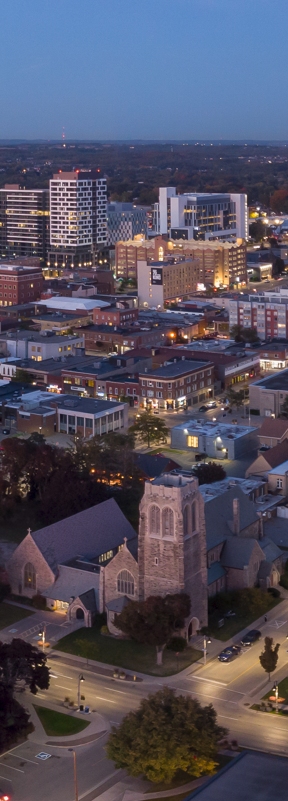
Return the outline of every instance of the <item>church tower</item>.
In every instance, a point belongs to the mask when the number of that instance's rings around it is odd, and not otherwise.
[[[138,545],[139,579],[139,598],[144,599],[151,595],[165,595],[169,593],[185,592],[191,597],[191,608],[190,619],[187,623],[189,637],[207,623],[207,586],[206,541],[204,502],[195,477],[169,473],[145,484],[145,491],[140,506],[140,515]]]

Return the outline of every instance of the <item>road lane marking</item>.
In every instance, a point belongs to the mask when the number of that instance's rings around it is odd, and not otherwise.
[[[245,693],[238,691],[231,690],[227,689],[226,692],[233,692],[237,694],[245,695]],[[227,684],[223,685],[221,686],[227,687]],[[209,681],[208,678],[207,681]],[[196,681],[196,676],[195,679]],[[206,679],[205,680],[206,682]]]
[[[197,676],[192,676],[190,677],[186,677],[189,681],[194,680],[200,680],[209,682],[214,684],[223,686],[227,686],[227,683],[220,682],[216,680],[210,679],[205,677]]]
[[[0,775],[0,778],[6,780],[4,781],[9,781],[11,784],[12,780],[7,777],[4,777]]]
[[[7,752],[12,756],[14,756],[14,757],[22,760],[23,762],[24,760],[33,763],[31,764],[36,764],[38,767],[40,763],[36,763],[36,762],[29,759],[23,756],[20,756],[15,754],[11,752]]]
[[[111,703],[116,704],[117,702],[112,700],[97,696],[95,696],[96,699],[105,701]]]
[[[115,693],[123,694],[127,695],[128,694],[123,691],[116,690],[111,687],[112,688],[108,687],[110,688],[107,687],[104,687],[104,689],[106,689],[110,691],[117,692]]]
[[[69,690],[71,690],[71,687],[67,687],[62,685],[55,685],[55,687],[61,688]]]
[[[59,673],[59,674],[56,675],[50,674],[50,676],[58,678],[60,676],[66,678],[70,680],[72,680],[73,677],[70,677],[64,674]]]
[[[5,763],[4,765],[4,763],[0,763],[0,764],[2,767],[6,767],[7,769],[11,769],[17,772],[26,773],[23,770],[17,769]]]
[[[239,718],[235,718],[221,715],[217,714],[217,717],[221,718],[226,719],[237,721],[239,720]]]
[[[259,657],[258,660],[254,663],[248,668],[241,673],[234,679],[229,682],[228,681],[228,685],[234,682],[235,681],[247,672],[249,672],[254,666],[258,664],[259,666]]]
[[[105,757],[104,757],[97,761],[91,764],[94,765],[99,764],[101,762],[107,759],[106,755]]]
[[[238,705],[238,702],[235,701],[231,701],[225,698],[216,697],[211,695],[200,692],[196,689],[194,693],[191,692],[193,691],[185,690],[183,691],[190,694],[195,694],[205,696],[203,697],[211,698],[215,700],[219,700],[225,703],[233,704]],[[181,692],[181,689],[178,688],[180,687],[174,688],[171,687],[171,689],[175,689],[176,691]]]

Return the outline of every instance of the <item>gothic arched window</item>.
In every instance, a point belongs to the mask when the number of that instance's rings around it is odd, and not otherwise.
[[[173,537],[174,535],[174,516],[173,511],[170,507],[166,507],[163,509],[162,516],[162,536],[165,537]]]
[[[25,566],[24,571],[24,587],[36,590],[36,572],[34,567],[32,563],[28,562]]]
[[[196,502],[194,501],[192,504],[192,532],[196,531],[197,523],[196,506]]]
[[[190,506],[186,505],[184,509],[183,518],[183,526],[184,536],[188,536],[191,532],[190,517]]]
[[[160,535],[160,510],[158,506],[154,505],[153,504],[150,508],[149,513],[149,533],[152,534],[156,535]]]
[[[122,594],[134,596],[134,577],[130,572],[126,570],[122,570],[117,577],[117,591]]]

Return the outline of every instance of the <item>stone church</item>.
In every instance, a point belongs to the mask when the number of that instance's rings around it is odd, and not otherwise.
[[[169,474],[145,483],[145,490],[140,506],[139,533],[138,537],[113,498],[64,520],[35,532],[30,531],[14,552],[7,566],[8,579],[13,593],[32,597],[37,593],[46,597],[47,606],[52,610],[66,612],[68,619],[83,619],[87,626],[91,626],[94,613],[106,610],[109,631],[120,634],[113,624],[115,615],[131,600],[141,600],[153,595],[181,592],[188,593],[191,599],[191,612],[186,624],[187,637],[193,636],[200,627],[207,625],[207,580],[204,502],[195,477]]]

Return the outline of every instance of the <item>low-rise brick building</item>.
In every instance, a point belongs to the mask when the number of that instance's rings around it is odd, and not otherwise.
[[[200,402],[213,397],[214,387],[214,370],[213,365],[210,361],[183,360],[185,359],[178,360],[174,359],[174,362],[168,362],[162,367],[140,374],[139,378],[141,390],[141,399],[145,407],[150,407],[162,409],[177,408],[193,406]]]

